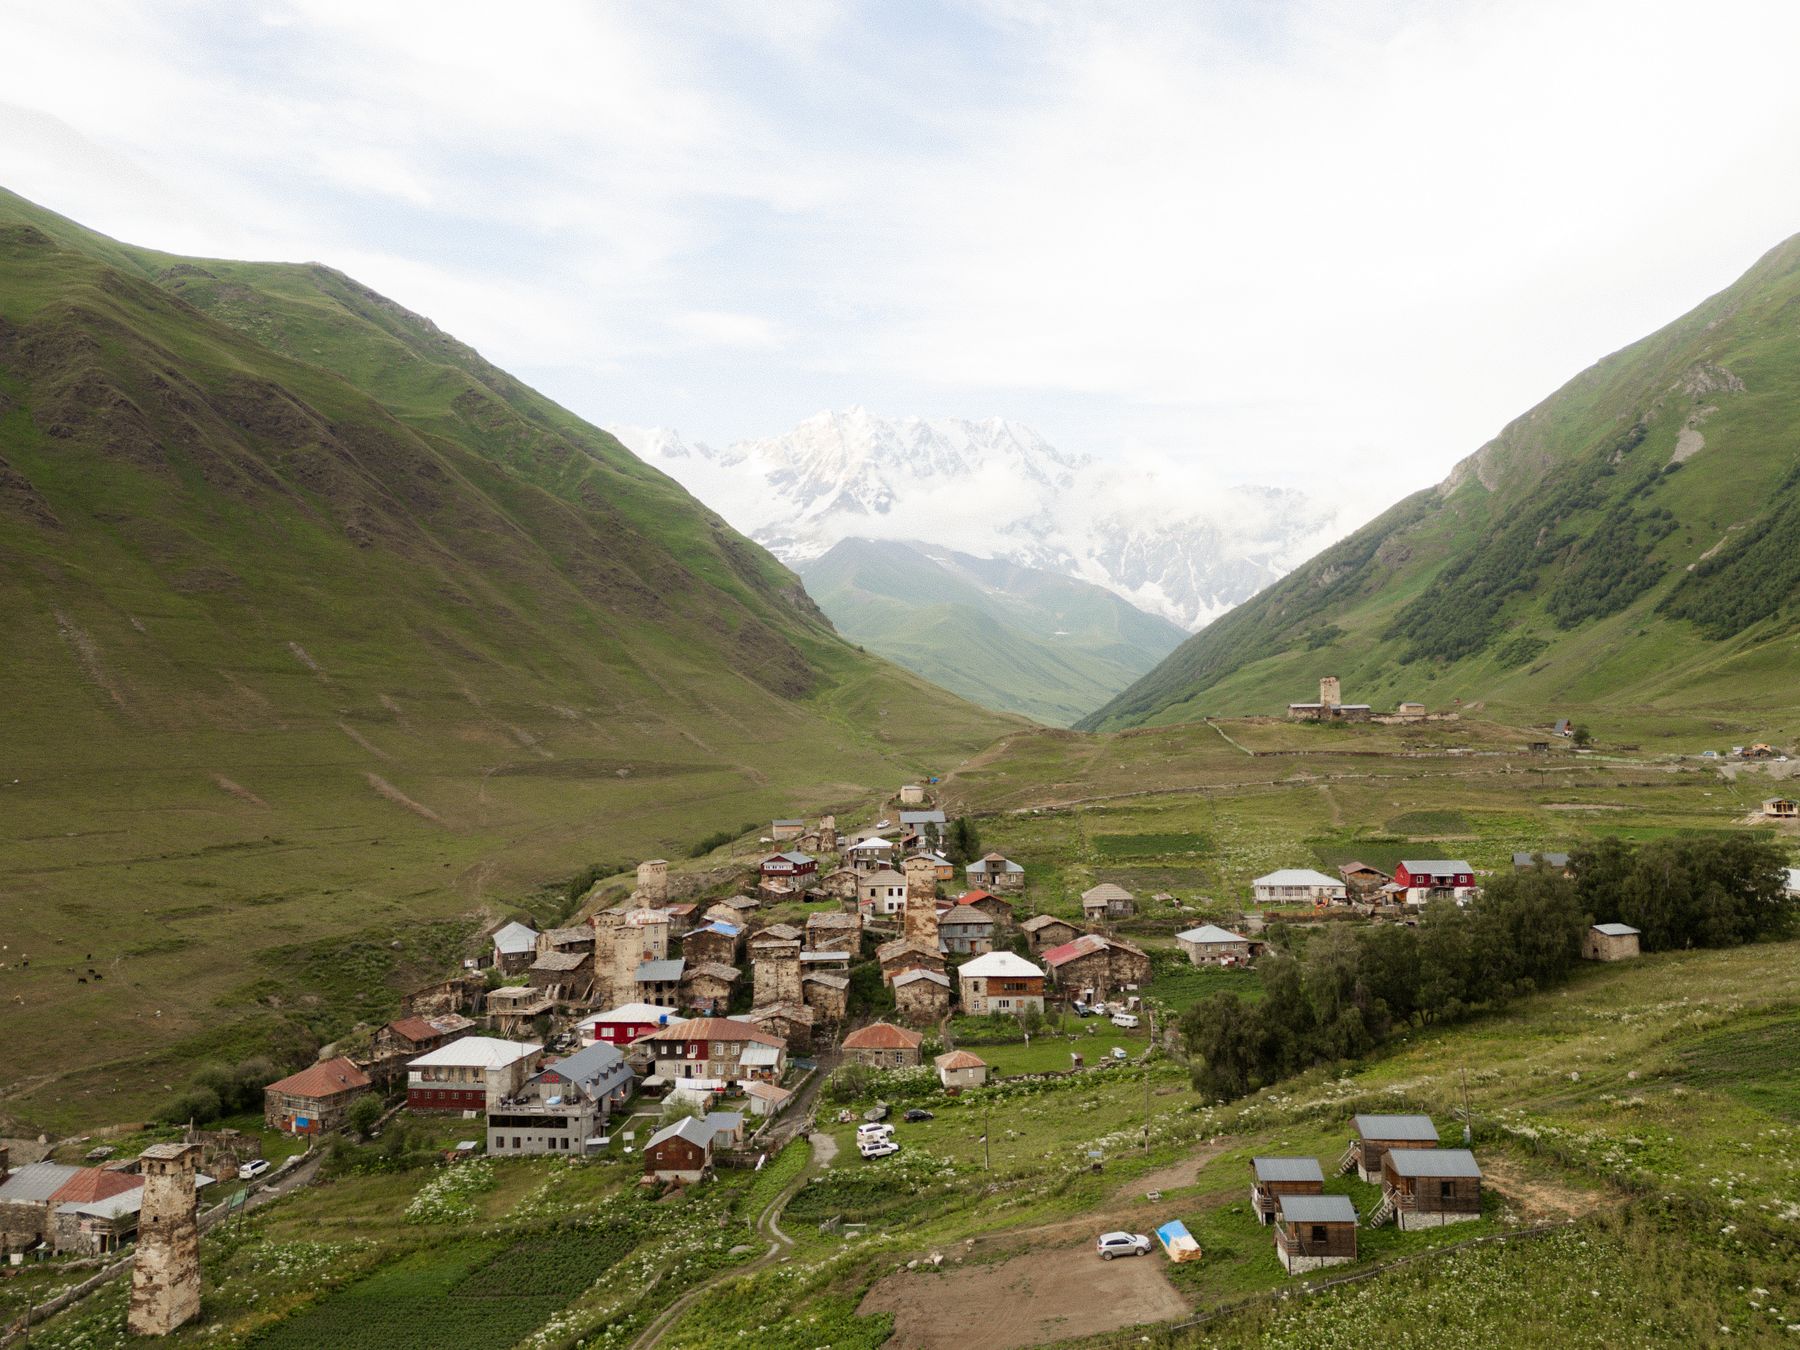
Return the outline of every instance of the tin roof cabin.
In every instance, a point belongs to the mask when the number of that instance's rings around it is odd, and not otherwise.
[[[1429,1117],[1422,1115],[1393,1115],[1359,1114],[1352,1120],[1356,1133],[1339,1162],[1338,1173],[1348,1172],[1354,1167],[1363,1181],[1374,1185],[1380,1181],[1382,1156],[1391,1148],[1421,1149],[1437,1147],[1438,1134]]]
[[[1350,1197],[1339,1195],[1281,1195],[1275,1215],[1275,1251],[1285,1270],[1293,1275],[1329,1266],[1354,1262],[1357,1258],[1357,1214]]]
[[[1251,1160],[1253,1176],[1251,1203],[1260,1223],[1267,1224],[1274,1218],[1280,1199],[1289,1196],[1323,1194],[1324,1176],[1318,1161],[1311,1157],[1256,1157]]]
[[[1393,1216],[1402,1232],[1478,1219],[1481,1213],[1481,1172],[1470,1150],[1407,1147],[1387,1149],[1381,1163],[1382,1201],[1370,1218],[1370,1226],[1379,1226]]]
[[[1640,954],[1640,930],[1622,923],[1600,923],[1590,926],[1583,938],[1582,955],[1585,960],[1613,961],[1637,958]]]

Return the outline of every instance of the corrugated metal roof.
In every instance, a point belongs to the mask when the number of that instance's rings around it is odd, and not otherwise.
[[[679,981],[685,967],[685,958],[670,958],[641,962],[636,970],[635,979],[637,983],[663,983]]]
[[[1306,1223],[1357,1222],[1356,1208],[1350,1198],[1342,1195],[1285,1195],[1278,1197],[1278,1211],[1283,1219],[1292,1222]]]
[[[1247,938],[1213,924],[1206,924],[1177,934],[1177,940],[1204,945],[1210,945],[1226,943],[1246,943]]]
[[[0,1203],[17,1203],[45,1202],[81,1170],[77,1167],[42,1161],[24,1165],[12,1171],[0,1186]]]
[[[1600,933],[1607,936],[1624,936],[1639,935],[1641,931],[1631,926],[1622,923],[1612,922],[1594,924],[1593,928]]]
[[[1439,1137],[1435,1127],[1428,1116],[1420,1115],[1357,1114],[1352,1123],[1362,1138],[1380,1140],[1436,1141]]]
[[[1322,1170],[1315,1157],[1256,1157],[1252,1159],[1255,1178],[1260,1181],[1277,1182],[1324,1182]]]
[[[1480,1178],[1482,1174],[1471,1151],[1464,1149],[1389,1149],[1384,1160],[1391,1160],[1397,1175],[1405,1177],[1446,1178]]]

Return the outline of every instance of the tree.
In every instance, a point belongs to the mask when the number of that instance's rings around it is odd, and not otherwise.
[[[1585,748],[1591,744],[1593,739],[1587,727],[1578,724],[1572,730],[1572,738],[1574,745],[1578,748]]]
[[[981,842],[977,829],[967,816],[958,816],[949,826],[944,843],[945,855],[951,863],[961,866],[974,861],[981,856]]]
[[[1265,1078],[1264,1049],[1266,1039],[1257,1007],[1244,1003],[1235,993],[1216,993],[1190,1007],[1179,1023],[1193,1065],[1191,1078],[1197,1091],[1220,1100],[1230,1100],[1248,1093]]]
[[[383,1104],[379,1098],[371,1093],[365,1093],[352,1103],[347,1114],[347,1125],[354,1133],[367,1137],[383,1113]]]

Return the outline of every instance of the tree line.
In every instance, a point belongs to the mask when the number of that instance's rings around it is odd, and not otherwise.
[[[1196,1003],[1180,1019],[1197,1089],[1219,1100],[1235,1099],[1311,1066],[1363,1055],[1405,1028],[1464,1016],[1568,979],[1578,961],[1585,932],[1593,922],[1622,922],[1639,929],[1643,951],[1736,945],[1786,933],[1796,908],[1785,896],[1786,859],[1780,848],[1745,835],[1683,838],[1633,846],[1613,837],[1571,854],[1569,874],[1541,865],[1495,878],[1465,905],[1444,899],[1427,904],[1417,925],[1327,925],[1306,936],[1278,925],[1270,931],[1270,948],[1256,967],[1264,996],[1254,1002],[1223,992]]]

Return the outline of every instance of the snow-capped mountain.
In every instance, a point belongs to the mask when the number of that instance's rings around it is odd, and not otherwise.
[[[1142,608],[1194,631],[1309,557],[1330,527],[1332,513],[1295,492],[1259,487],[1218,487],[1194,482],[1191,472],[1169,464],[1104,462],[1059,450],[1029,427],[1002,419],[889,419],[855,408],[818,414],[781,436],[736,442],[722,451],[661,428],[608,427],[622,442],[792,565],[810,561],[846,538],[915,540],[1058,572],[1106,587]]]

